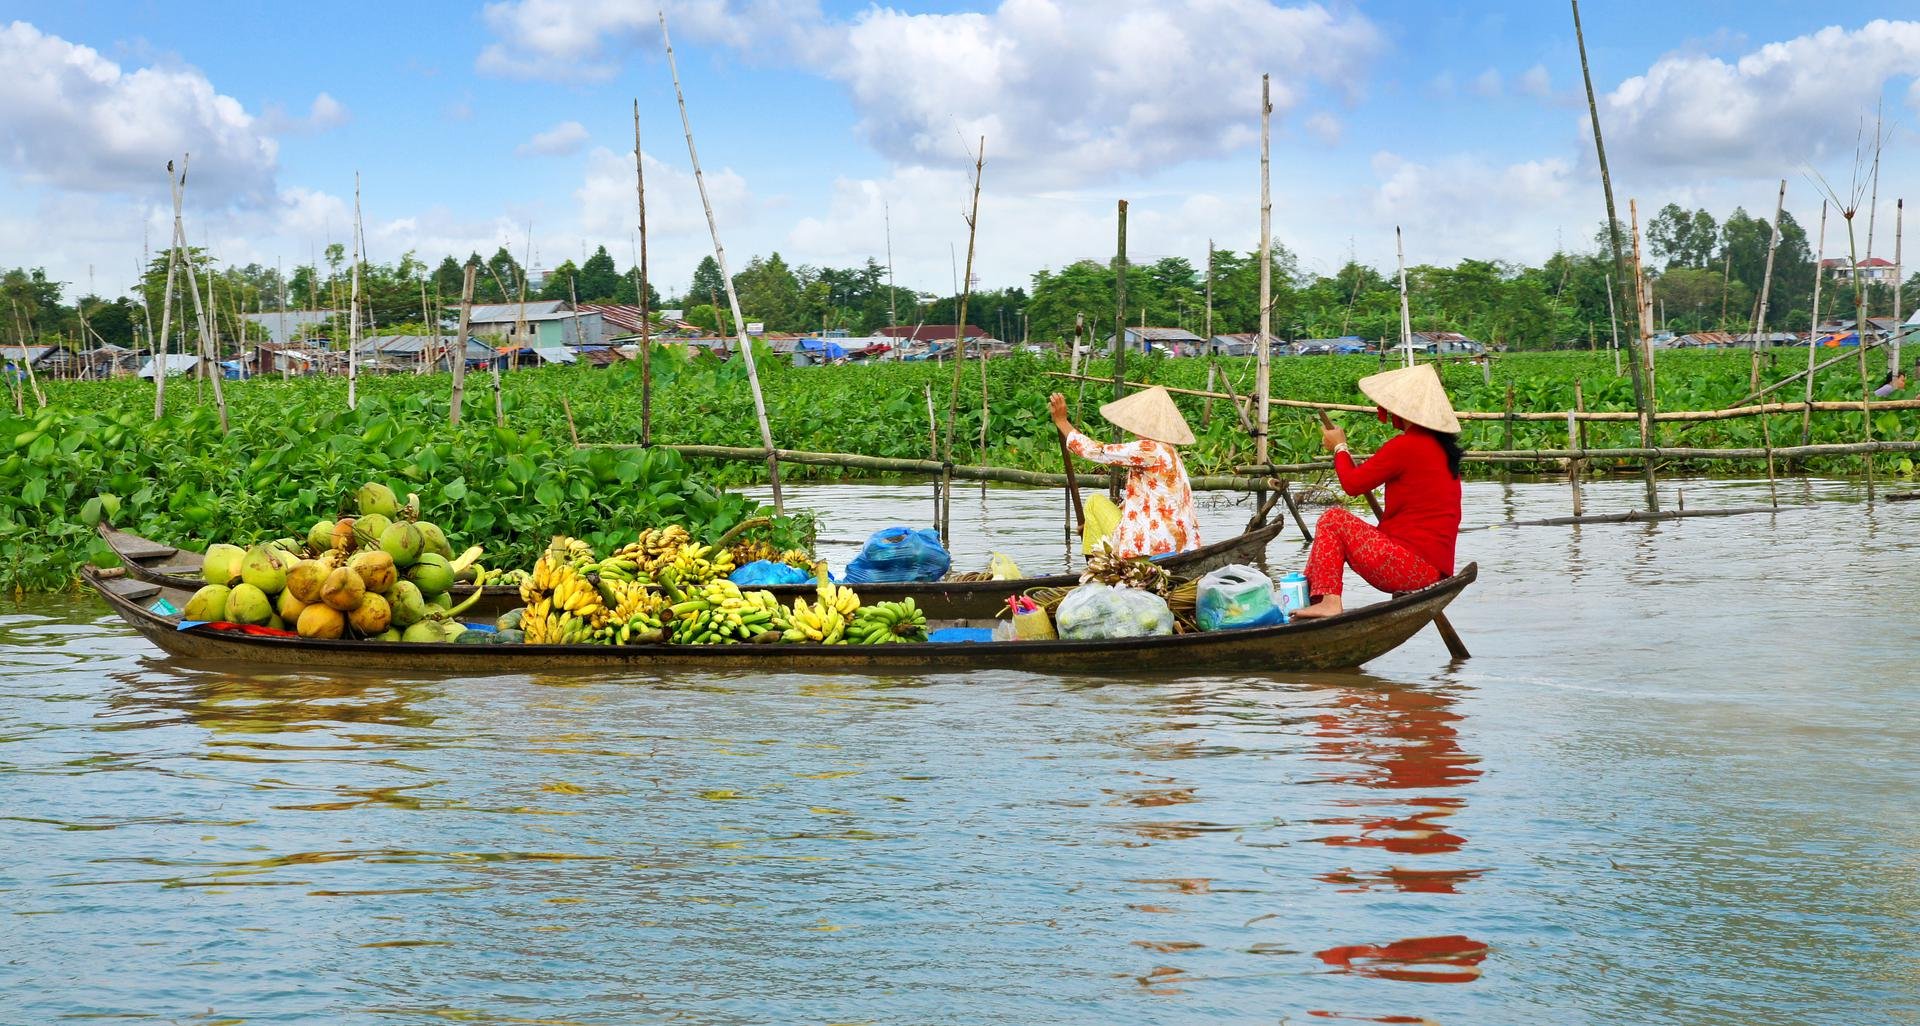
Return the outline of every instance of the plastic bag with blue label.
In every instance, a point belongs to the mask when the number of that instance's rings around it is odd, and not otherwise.
[[[747,564],[735,570],[729,577],[732,582],[743,586],[762,587],[781,585],[804,584],[815,580],[811,572],[781,562],[767,560],[759,560]]]
[[[1195,620],[1201,631],[1210,631],[1281,624],[1287,622],[1287,614],[1275,600],[1273,582],[1260,569],[1247,565],[1229,565],[1205,575],[1198,581]]]
[[[935,530],[895,526],[873,533],[856,557],[846,565],[844,581],[853,584],[884,582],[927,582],[942,579],[951,568],[951,558]]]

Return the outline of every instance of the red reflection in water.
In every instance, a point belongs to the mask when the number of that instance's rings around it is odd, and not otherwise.
[[[1355,772],[1325,774],[1318,778],[1324,782],[1351,784],[1371,788],[1420,788],[1456,786],[1469,783],[1482,773],[1474,765],[1479,758],[1461,751],[1453,725],[1463,717],[1452,710],[1452,698],[1444,693],[1405,689],[1349,691],[1335,704],[1343,712],[1320,715],[1317,748],[1323,761],[1350,763],[1360,768]]]
[[[1483,869],[1433,870],[1418,870],[1393,867],[1377,871],[1358,871],[1348,868],[1318,875],[1317,879],[1323,882],[1340,885],[1342,893],[1366,893],[1376,890],[1389,889],[1412,893],[1427,893],[1450,894],[1457,893],[1458,886],[1476,879],[1487,871]]]
[[[1332,971],[1407,982],[1460,983],[1471,982],[1480,976],[1480,964],[1488,953],[1488,946],[1459,934],[1437,937],[1409,938],[1382,945],[1350,945],[1331,948],[1315,953]]]
[[[1309,1010],[1308,1015],[1324,1018],[1387,1024],[1415,1024],[1415,1026],[1437,1026],[1434,1021],[1423,1017],[1399,1015],[1372,1016],[1352,1015],[1322,1010]]]
[[[1464,837],[1446,831],[1436,820],[1465,805],[1464,798],[1425,798],[1393,799],[1384,802],[1340,801],[1333,804],[1345,807],[1367,807],[1371,805],[1414,806],[1418,810],[1401,815],[1320,818],[1310,821],[1322,825],[1354,826],[1360,830],[1358,834],[1331,835],[1313,839],[1329,845],[1375,847],[1399,854],[1427,854],[1455,852],[1465,845]]]

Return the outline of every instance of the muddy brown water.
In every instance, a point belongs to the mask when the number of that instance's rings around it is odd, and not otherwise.
[[[1768,515],[1644,524],[1467,532],[1460,549],[1483,573],[1451,611],[1475,658],[1452,668],[1431,632],[1357,673],[1115,681],[1003,672],[929,678],[750,675],[363,679],[302,673],[239,676],[173,665],[84,598],[40,598],[0,605],[0,1022],[493,1023],[1886,1023],[1915,1021],[1920,680],[1915,573],[1920,505],[1837,501]],[[1035,573],[1059,561],[1059,493],[961,488],[954,503],[961,566],[984,565],[989,538]],[[836,538],[926,517],[924,486],[842,485],[790,488]],[[1468,524],[1567,513],[1565,485],[1468,485]],[[1764,482],[1686,485],[1689,508],[1764,502]],[[1589,488],[1589,510],[1629,509],[1638,483]],[[1843,484],[1788,482],[1782,498],[1853,498]],[[1236,531],[1247,510],[1221,505],[1202,518],[1214,537]],[[1299,565],[1299,537],[1291,529],[1268,553],[1275,570]]]

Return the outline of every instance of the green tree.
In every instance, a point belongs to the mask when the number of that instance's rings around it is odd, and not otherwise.
[[[794,330],[808,327],[801,321],[800,283],[777,251],[764,258],[755,256],[734,279],[742,313],[747,319],[761,321],[771,330]]]
[[[430,287],[434,291],[448,303],[457,302],[462,294],[464,282],[464,274],[462,266],[456,262],[454,257],[448,254],[434,270]]]
[[[566,301],[577,291],[580,269],[569,259],[548,272],[539,293],[539,299]],[[582,294],[581,299],[586,302],[586,297]]]
[[[689,306],[705,303],[711,304],[725,291],[725,281],[713,256],[709,255],[702,258],[692,276],[685,302]]]
[[[579,268],[576,290],[580,301],[601,303],[613,301],[620,287],[620,274],[614,261],[604,246],[600,246]],[[627,289],[633,289],[630,283]]]

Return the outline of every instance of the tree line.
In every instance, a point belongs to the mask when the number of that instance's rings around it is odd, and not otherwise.
[[[1622,333],[1634,331],[1634,310],[1609,310],[1608,288],[1614,269],[1603,225],[1583,251],[1558,251],[1538,265],[1466,258],[1451,266],[1421,264],[1407,269],[1408,303],[1414,330],[1445,330],[1515,349],[1605,347],[1617,320]],[[1737,207],[1724,217],[1668,203],[1645,225],[1642,253],[1659,326],[1676,333],[1707,330],[1746,331],[1755,324],[1774,225]],[[361,262],[359,290],[369,331],[414,331],[458,305],[465,265],[476,266],[475,302],[500,303],[527,299],[636,304],[638,269],[621,270],[603,245],[577,265],[568,259],[535,283],[504,245],[488,258],[446,256],[432,267],[409,251],[392,263]],[[775,252],[753,258],[732,277],[744,317],[775,331],[871,334],[888,325],[953,324],[961,298],[898,287],[874,258],[852,268],[793,266]],[[1126,266],[1125,323],[1184,328],[1200,336],[1258,330],[1258,253],[1218,249],[1198,260],[1175,256]],[[51,281],[42,269],[16,268],[0,273],[9,336],[79,349],[105,342],[134,347],[159,325],[169,260],[164,254],[151,260],[131,296],[108,299],[88,292],[66,302],[67,283]],[[1116,277],[1112,261],[1090,258],[1033,273],[1027,286],[975,291],[967,298],[967,321],[1004,340],[1058,342],[1082,332],[1101,340],[1114,330]],[[1276,243],[1271,276],[1273,331],[1278,338],[1398,337],[1399,281],[1389,272],[1350,260],[1331,275],[1303,271],[1294,252]],[[240,315],[283,308],[344,311],[353,285],[345,246],[332,244],[318,262],[296,266],[290,275],[256,264],[219,267],[199,248],[187,252],[223,339],[260,337]],[[1782,212],[1765,322],[1773,330],[1805,330],[1811,319],[1816,262],[1805,228]],[[697,264],[684,294],[664,297],[649,283],[649,306],[681,309],[686,320],[708,330],[733,331],[721,270],[710,255]],[[1830,274],[1821,289],[1821,319],[1852,315],[1855,284]],[[1892,312],[1892,286],[1866,283],[1871,314]],[[182,273],[175,287],[176,338],[193,311]],[[1904,311],[1920,296],[1920,274],[1905,282]],[[344,319],[318,330],[345,334]],[[1628,294],[1613,281],[1616,304]],[[1844,236],[1829,247],[1844,256]]]

